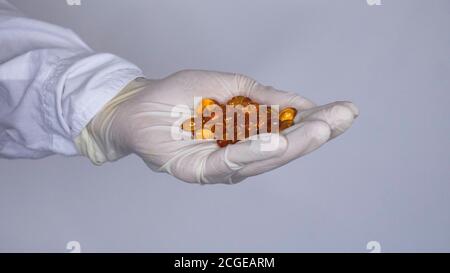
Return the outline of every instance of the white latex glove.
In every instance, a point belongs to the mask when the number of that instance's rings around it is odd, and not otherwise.
[[[131,153],[138,154],[154,171],[163,171],[187,182],[206,184],[221,183],[229,184],[239,182],[248,177],[263,173],[283,165],[318,148],[329,140],[344,132],[358,115],[358,110],[351,102],[337,102],[318,107],[310,101],[294,93],[279,91],[271,87],[261,85],[246,76],[235,74],[205,71],[186,70],[176,73],[166,78],[158,80],[137,79],[117,95],[88,125],[76,140],[78,149],[96,164],[116,160]],[[246,140],[220,149],[214,140],[174,139],[174,133],[181,137],[180,123],[187,118],[174,115],[174,106],[184,105],[194,112],[194,97],[212,98],[222,103],[237,95],[247,96],[261,104],[272,105],[279,105],[280,109],[290,106],[299,110],[294,125],[279,134],[278,143],[273,150],[260,149],[267,143],[267,137],[254,140]]]

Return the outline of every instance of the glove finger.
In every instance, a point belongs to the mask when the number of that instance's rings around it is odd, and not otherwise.
[[[247,165],[259,161],[281,156],[286,151],[287,145],[287,140],[283,135],[277,134],[261,134],[248,139],[215,151],[209,156],[205,163],[202,179],[205,183],[234,183],[238,181],[232,178],[233,174]]]
[[[355,118],[357,118],[359,114],[359,110],[353,103],[349,102],[336,102],[313,108],[302,112],[296,117],[296,121],[303,121],[320,120],[326,122],[330,126],[331,132],[331,138],[334,138],[346,131],[352,124]]]
[[[310,109],[316,106],[316,104],[308,99],[297,94],[293,92],[280,91],[270,86],[265,86],[260,84],[256,84],[252,89],[249,95],[251,98],[261,104],[270,105],[279,105],[280,109],[287,107],[293,107],[300,111]]]
[[[287,134],[285,136],[287,140],[287,148],[284,153],[280,156],[256,162],[249,164],[238,171],[234,178],[234,179],[238,179],[241,177],[245,177],[257,175],[279,167],[295,159],[315,150],[328,141],[330,137],[331,133],[329,125],[322,121],[306,121],[289,128],[291,131]]]

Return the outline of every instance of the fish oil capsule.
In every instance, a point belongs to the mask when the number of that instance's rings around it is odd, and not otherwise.
[[[290,127],[294,124],[293,120],[284,120],[286,121],[281,121],[280,124],[280,128],[279,126],[280,131],[282,131]]]
[[[195,128],[195,119],[196,118],[192,117],[191,118],[184,121],[181,126],[182,130],[190,132],[194,132]]]
[[[259,108],[260,104],[254,101],[252,101],[248,104],[253,105],[254,105],[256,109],[257,112],[259,112]]]
[[[215,100],[210,98],[203,98],[201,102],[197,108],[196,111],[197,115],[203,115],[204,110],[211,107],[211,106],[218,105],[220,104]]]
[[[238,129],[238,126],[241,130],[242,128],[239,138],[243,139],[245,135],[245,127],[249,122],[249,111],[256,108],[249,109],[247,108],[252,102],[250,98],[243,96],[236,96],[228,100],[226,104],[228,106],[238,107],[233,110],[233,116],[227,116],[226,119],[226,123],[230,123],[232,119],[234,122],[234,133],[235,133],[234,137],[232,141],[233,141],[237,140],[237,136],[236,133]],[[243,114],[244,116],[243,115],[244,121],[243,119],[244,124],[238,124],[239,120],[237,118]]]
[[[243,96],[236,96],[234,97],[233,97],[225,104],[230,105],[236,106],[239,105],[244,106],[244,107],[248,105],[252,102],[250,98]]]
[[[200,129],[195,131],[195,139],[214,139],[214,134],[211,130],[207,129]]]
[[[260,112],[259,103],[253,101],[249,98],[244,96],[234,96],[224,104],[220,104],[216,100],[208,98],[204,98],[196,110],[197,114],[202,115],[201,124],[201,129],[196,130],[195,118],[191,118],[183,122],[182,127],[183,130],[192,132],[195,139],[215,139],[216,124],[209,128],[205,128],[207,122],[214,118],[217,111],[222,109],[222,121],[223,139],[217,139],[216,142],[219,147],[225,147],[230,144],[234,144],[255,134],[260,134],[262,126],[267,127],[267,132],[275,133],[286,129],[294,125],[294,120],[297,113],[296,108],[288,107],[279,112],[268,105],[267,110]],[[238,124],[236,111],[234,117],[226,115],[226,105],[237,106],[243,106],[238,111],[245,111],[245,118],[243,124]],[[233,132],[229,131],[227,126],[232,126]],[[252,115],[256,114],[256,122]],[[234,124],[230,122],[234,119]],[[274,119],[272,116],[279,117]]]
[[[202,117],[202,125],[206,125],[204,124],[206,123],[212,119],[212,117]]]
[[[291,107],[287,107],[280,112],[279,117],[280,122],[287,121],[292,121],[294,120],[297,113],[297,111],[296,109]]]

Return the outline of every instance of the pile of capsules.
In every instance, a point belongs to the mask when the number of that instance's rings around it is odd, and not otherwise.
[[[296,108],[288,107],[283,109],[279,112],[270,106],[260,107],[259,103],[252,101],[249,97],[241,96],[235,96],[226,102],[226,104],[221,104],[215,100],[210,98],[203,98],[196,109],[196,116],[186,120],[181,124],[181,129],[191,133],[193,138],[198,139],[216,139],[218,146],[223,147],[260,133],[272,133],[283,130],[292,126],[297,112]],[[233,112],[227,116],[227,105],[239,110]],[[242,118],[238,118],[239,111],[243,112]],[[222,134],[215,134],[222,127]],[[235,128],[230,129],[232,123]],[[222,115],[216,115],[219,111]],[[222,119],[219,123],[217,119]],[[265,114],[267,119],[263,118]]]

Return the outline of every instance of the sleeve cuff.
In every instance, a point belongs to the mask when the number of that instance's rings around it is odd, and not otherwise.
[[[105,79],[105,83],[103,87],[97,92],[93,92],[92,96],[88,103],[83,107],[79,107],[73,117],[71,130],[72,138],[76,137],[80,134],[83,129],[96,114],[112,99],[123,89],[132,81],[139,77],[143,77],[143,73],[139,70],[131,69],[122,69],[124,70],[119,70],[112,73]]]

